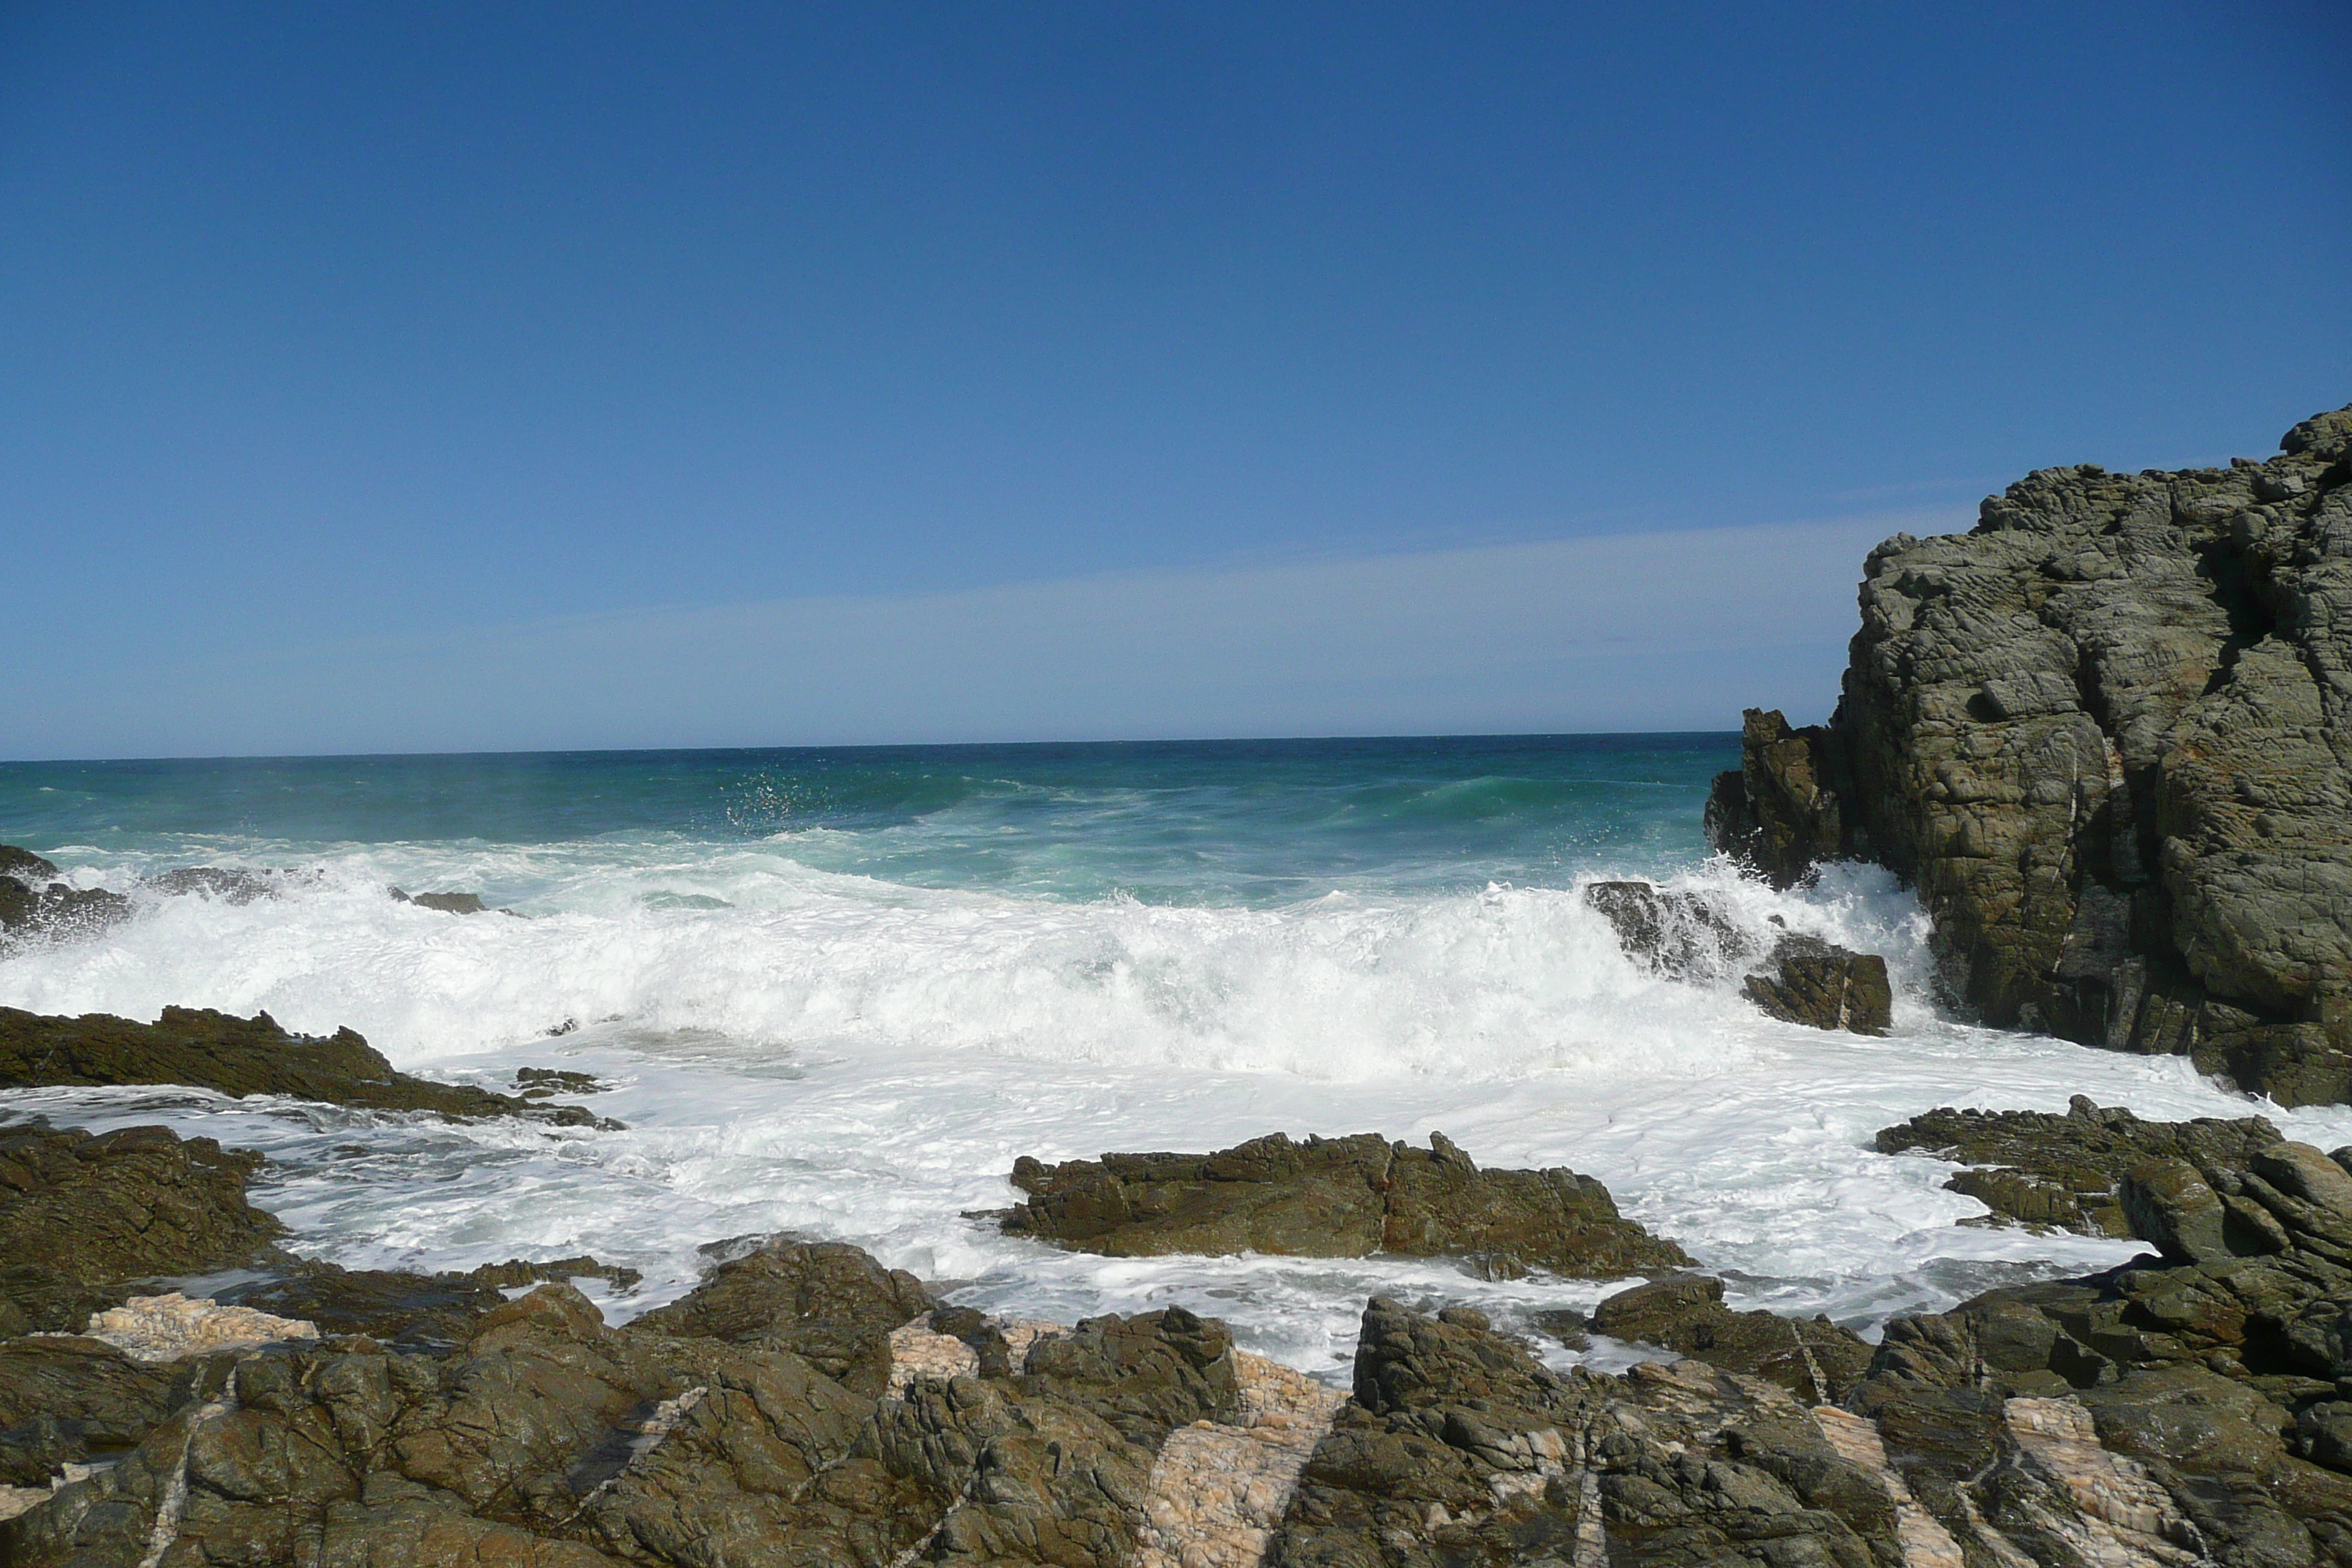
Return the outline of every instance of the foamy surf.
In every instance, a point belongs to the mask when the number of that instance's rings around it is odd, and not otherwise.
[[[271,1155],[255,1200],[289,1222],[299,1248],[350,1265],[446,1267],[586,1252],[643,1270],[646,1283],[605,1308],[627,1317],[682,1292],[712,1238],[780,1230],[854,1242],[997,1313],[1062,1320],[1174,1301],[1228,1320],[1248,1347],[1313,1372],[1342,1363],[1367,1294],[1478,1305],[1507,1325],[1547,1307],[1591,1305],[1606,1281],[1478,1280],[1442,1264],[1382,1259],[1096,1258],[1003,1237],[972,1213],[1007,1205],[1013,1159],[1220,1146],[1268,1131],[1451,1136],[1489,1165],[1567,1164],[1601,1178],[1626,1211],[1730,1279],[1735,1303],[1832,1316],[1866,1331],[1894,1312],[1937,1308],[2005,1279],[2075,1272],[2130,1257],[2132,1244],[1957,1225],[1982,1206],[1940,1187],[1949,1166],[1869,1150],[1875,1130],[1941,1103],[2058,1110],[2076,1092],[2157,1117],[2244,1114],[2253,1107],[2170,1058],[2128,1058],[1952,1023],[1934,1005],[1924,919],[1884,872],[1843,868],[1798,894],[1743,880],[1692,844],[1700,766],[1677,795],[1689,824],[1664,846],[1567,791],[1442,879],[1427,870],[1481,813],[1528,809],[1489,783],[1403,793],[1414,827],[1397,842],[1392,796],[1364,789],[1315,818],[1344,850],[1282,851],[1294,811],[1268,828],[1248,805],[1200,805],[1181,834],[1118,791],[1098,791],[1024,829],[1021,792],[977,791],[930,815],[719,838],[659,831],[529,842],[166,835],[53,850],[73,879],[132,892],[136,917],[98,937],[0,956],[0,1004],[153,1019],[167,1004],[268,1013],[298,1031],[356,1026],[401,1067],[506,1087],[519,1066],[573,1067],[615,1086],[593,1102],[626,1131],[474,1126],[167,1090],[17,1091],[5,1106],[100,1127],[155,1121]],[[1863,1039],[1771,1022],[1738,996],[1734,977],[1685,984],[1629,961],[1580,887],[1615,873],[1652,874],[1718,899],[1760,946],[1790,929],[1888,956],[1897,1003],[1892,1037]],[[191,860],[315,870],[274,900],[150,896],[140,875]],[[476,889],[521,915],[450,916],[388,898],[390,886]],[[2352,1141],[2352,1110],[2268,1111],[2294,1135],[2327,1146]],[[1087,857],[1099,834],[1124,834],[1107,860],[1148,870],[1161,897],[1121,890]],[[1542,859],[1528,845],[1589,833],[1601,843]],[[1212,827],[1255,869],[1234,872]]]

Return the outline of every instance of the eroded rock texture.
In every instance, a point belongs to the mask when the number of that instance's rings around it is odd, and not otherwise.
[[[1777,713],[1748,714],[1741,773],[1720,780],[1707,816],[1714,842],[1784,884],[1820,859],[1859,854],[1880,860],[1916,884],[1932,914],[1950,989],[1995,1025],[2038,1027],[2112,1048],[2184,1054],[2286,1104],[2344,1100],[2352,1089],[2352,408],[2299,424],[2270,462],[2119,476],[2093,465],[2038,471],[1987,501],[1968,535],[1891,539],[1870,553],[1841,702],[1829,727],[1791,731]]]
[[[246,1202],[246,1184],[261,1157],[247,1152],[224,1150],[211,1139],[180,1139],[162,1127],[127,1128],[97,1137],[77,1129],[57,1129],[37,1119],[0,1130],[0,1337],[35,1331],[77,1331],[93,1311],[120,1303],[130,1280],[155,1276],[195,1274],[283,1258],[273,1245],[281,1229],[275,1218]]]
[[[1404,1256],[1464,1258],[1485,1272],[1506,1277],[1535,1267],[1588,1278],[1610,1278],[1688,1265],[1682,1249],[1622,1217],[1602,1184],[1568,1170],[1483,1170],[1441,1133],[1425,1151],[1370,1134],[1297,1142],[1278,1132],[1213,1154],[1118,1154],[1048,1166],[1026,1156],[1017,1161],[1011,1180],[1030,1200],[1004,1215],[1004,1229],[1109,1256],[1255,1252],[1316,1257]]]
[[[2258,1152],[2281,1144],[2284,1136],[2263,1116],[2166,1122],[2142,1120],[2123,1107],[2100,1107],[2084,1096],[2075,1096],[2065,1113],[1938,1109],[1877,1132],[1874,1146],[1882,1153],[1923,1152],[1973,1167],[1956,1173],[1944,1185],[1985,1202],[1998,1218],[2085,1234],[2160,1239],[2136,1230],[2122,1199],[2126,1173],[2151,1161],[2185,1163],[2202,1173],[2244,1169]]]

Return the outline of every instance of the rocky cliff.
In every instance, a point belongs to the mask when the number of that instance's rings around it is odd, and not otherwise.
[[[1892,538],[1869,554],[1842,698],[1830,725],[1792,731],[1778,713],[1748,713],[1741,770],[1718,779],[1706,817],[1711,839],[1785,886],[1820,860],[1856,856],[1883,862],[1916,886],[1930,912],[1952,996],[1995,1025],[2037,1028],[2116,1049],[2182,1054],[2286,1105],[2352,1100],[2352,407],[2296,425],[2270,461],[2125,476],[2091,465],[2037,471],[1983,503],[1978,526],[1966,535]]]

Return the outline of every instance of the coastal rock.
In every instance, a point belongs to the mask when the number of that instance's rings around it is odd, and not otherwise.
[[[58,879],[58,868],[46,858],[17,847],[0,845],[0,940],[35,935],[63,936],[92,934],[130,913],[130,901],[121,895],[105,889],[76,889]]]
[[[1877,1132],[1873,1146],[1881,1153],[1921,1152],[1977,1167],[1953,1175],[1945,1185],[1984,1202],[1999,1216],[2028,1225],[2109,1237],[2135,1236],[2161,1245],[2167,1235],[2155,1233],[2179,1222],[2156,1218],[2137,1224],[2127,1200],[2126,1176],[2146,1167],[2177,1209],[2186,1191],[2160,1169],[2168,1163],[2186,1164],[2190,1181],[2219,1180],[2223,1172],[2250,1168],[2258,1152],[2285,1143],[2277,1127],[2263,1117],[2166,1122],[2141,1120],[2124,1108],[2100,1108],[2086,1097],[2075,1096],[2065,1113],[1939,1109]]]
[[[79,1331],[92,1313],[121,1302],[129,1281],[161,1276],[190,1275],[278,1260],[277,1220],[246,1203],[246,1181],[261,1162],[258,1154],[224,1150],[209,1138],[180,1139],[163,1127],[134,1127],[97,1136],[36,1120],[0,1130],[0,1335]]]
[[[1745,978],[1744,994],[1768,1015],[1789,1022],[1872,1036],[1886,1035],[1892,1021],[1892,990],[1885,960],[1878,955],[1859,953],[1817,938],[1792,933],[1780,938],[1764,969]]]
[[[426,1111],[465,1119],[520,1115],[564,1126],[617,1126],[575,1106],[546,1106],[471,1087],[446,1085],[397,1072],[362,1037],[347,1027],[328,1037],[289,1035],[264,1012],[248,1020],[207,1009],[165,1007],[156,1024],[145,1025],[103,1014],[58,1018],[0,1006],[0,1088],[86,1085],[188,1085],[237,1097],[275,1094],[372,1110]]]
[[[903,1270],[886,1270],[863,1250],[845,1244],[778,1241],[719,1263],[690,1294],[638,1320],[638,1327],[652,1331],[790,1350],[840,1384],[869,1397],[879,1396],[888,1385],[893,1362],[891,1332],[932,1311],[935,1303],[918,1279]]]
[[[1610,881],[1587,885],[1585,901],[1611,922],[1626,954],[1668,979],[1705,981],[1727,976],[1756,959],[1762,946],[1734,922],[1717,901],[1701,893],[1664,889],[1643,881]],[[1814,937],[1785,932],[1778,936],[1760,967],[1745,974],[1743,993],[1768,1016],[1824,1029],[1883,1036],[1892,1024],[1892,990],[1884,958],[1859,953]]]
[[[1585,902],[1610,921],[1625,953],[1659,974],[1674,979],[1706,980],[1727,976],[1759,952],[1759,944],[1734,922],[1715,900],[1700,893],[1665,889],[1645,881],[1615,880],[1589,883],[1582,891]]]
[[[478,894],[462,891],[429,891],[413,895],[396,886],[388,889],[390,896],[396,901],[446,913],[467,915],[488,912],[489,908]]]
[[[603,1279],[624,1289],[638,1281],[635,1270],[614,1268],[584,1257],[544,1262],[512,1260],[462,1272],[349,1269],[316,1260],[302,1260],[254,1280],[229,1285],[215,1293],[223,1304],[311,1324],[326,1336],[362,1336],[404,1350],[446,1349],[469,1339],[483,1316],[504,1304],[507,1290],[541,1281],[564,1282],[584,1278]]]
[[[1591,1330],[1613,1338],[1653,1345],[1780,1385],[1808,1404],[1828,1404],[1843,1398],[1861,1377],[1872,1359],[1873,1349],[1858,1336],[1822,1319],[1797,1320],[1763,1310],[1738,1312],[1725,1307],[1723,1281],[1709,1276],[1682,1275],[1630,1289],[1603,1300],[1591,1316]]]
[[[1792,887],[1821,861],[1842,858],[1851,850],[1849,815],[1840,790],[1850,791],[1839,736],[1821,725],[1791,730],[1780,712],[1750,710],[1743,717],[1742,768],[1716,777],[1702,821],[1712,846],[1752,868],[1779,889]]]
[[[634,1326],[613,1330],[569,1287],[550,1284],[486,1314],[449,1354],[401,1354],[362,1338],[246,1355],[201,1385],[113,1465],[71,1479],[0,1531],[0,1550],[13,1564],[396,1563],[436,1568],[512,1561],[583,1568],[617,1563],[787,1568],[930,1561],[1116,1568],[1139,1552],[1160,1456],[1177,1432],[1246,1427],[1234,1352],[1222,1326],[1175,1309],[1132,1318],[1101,1318],[1030,1344],[1024,1364],[992,1376],[908,1379],[899,1397],[872,1399],[844,1387],[791,1352]]]
[[[1682,1249],[1621,1217],[1602,1184],[1568,1170],[1484,1170],[1440,1133],[1426,1151],[1370,1134],[1296,1142],[1278,1132],[1213,1154],[1115,1154],[1049,1166],[1025,1156],[1016,1162],[1011,1180],[1029,1199],[1002,1218],[1004,1230],[1108,1256],[1257,1252],[1314,1257],[1405,1256],[1461,1258],[1500,1278],[1535,1267],[1594,1279],[1686,1266]]]
[[[1950,992],[1996,1026],[2042,1029],[2115,1049],[2181,1054],[2285,1105],[2342,1100],[2352,1094],[2352,728],[2344,711],[2352,670],[2352,467],[2340,449],[2350,409],[2305,421],[2269,462],[2126,477],[2090,465],[2038,471],[1986,501],[1971,533],[1923,539],[1899,534],[1870,552],[1842,700],[1829,727],[1794,731],[1770,712],[1748,715],[1741,771],[1719,780],[1708,821],[1713,842],[1784,884],[1818,860],[1853,855],[1880,860],[1919,889]]]

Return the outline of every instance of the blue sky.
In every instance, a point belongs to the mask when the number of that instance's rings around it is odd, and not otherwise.
[[[2287,424],[2352,397],[2352,21],[2339,4],[1842,7],[26,5],[0,10],[0,491],[15,678],[0,684],[0,756],[1735,725],[1745,700],[1820,718],[1833,698],[1862,548],[1885,531],[1966,526],[1978,496],[2041,464],[2181,465],[2270,451]]]

